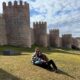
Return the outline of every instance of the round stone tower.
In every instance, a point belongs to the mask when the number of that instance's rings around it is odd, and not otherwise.
[[[72,35],[70,34],[66,34],[62,35],[62,43],[61,41],[62,44],[62,48],[71,48],[72,46]]]
[[[36,45],[40,45],[44,47],[47,47],[48,46],[47,35],[47,23],[45,22],[35,22],[37,23],[33,23],[34,36],[34,40],[35,38],[34,42]]]
[[[5,2],[3,2],[3,16],[5,20],[6,29],[7,33],[8,45],[12,45],[26,47],[31,47],[31,38],[30,23],[30,17],[29,8],[29,4],[26,2],[22,3],[24,2],[20,0],[19,3],[19,5],[17,1],[14,1],[14,2],[13,6],[11,1],[7,3],[9,4],[7,6]]]
[[[60,44],[59,35],[59,30],[57,29],[54,29],[50,30],[49,38],[50,46],[57,48],[58,48]]]

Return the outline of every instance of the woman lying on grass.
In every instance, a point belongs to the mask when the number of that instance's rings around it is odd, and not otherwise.
[[[46,68],[52,70],[57,71],[57,67],[54,62],[53,60],[49,60],[47,56],[41,52],[39,48],[36,48],[34,54],[32,56],[32,63],[41,67]]]

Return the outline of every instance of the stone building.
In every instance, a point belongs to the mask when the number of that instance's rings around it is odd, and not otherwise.
[[[5,25],[7,34],[7,39],[8,45],[22,46],[25,47],[31,47],[31,38],[30,23],[30,17],[29,8],[29,4],[26,2],[25,1],[23,5],[23,1],[20,1],[19,5],[17,1],[14,1],[14,2],[13,6],[11,1],[7,3],[9,4],[7,6],[5,2],[3,2],[3,16],[5,21]]]
[[[1,14],[0,17],[0,45],[6,45],[7,43],[6,32],[5,27],[5,23],[3,18]]]
[[[37,22],[35,23],[34,21],[33,25],[34,35],[34,44],[46,47],[48,46],[47,33],[47,23],[45,22]]]
[[[72,46],[72,35],[70,34],[65,34],[63,35],[62,36],[61,42],[62,40],[61,44],[62,42],[62,48],[71,48]]]
[[[76,47],[76,48],[80,48],[80,38],[76,37],[78,38],[73,38],[72,41],[72,45]]]
[[[60,44],[59,35],[59,30],[57,29],[54,29],[50,30],[49,36],[49,40],[50,46],[58,48],[59,46],[60,48]]]

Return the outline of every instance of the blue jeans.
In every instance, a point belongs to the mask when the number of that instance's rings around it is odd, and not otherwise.
[[[50,60],[46,62],[42,62],[36,61],[34,64],[41,67],[51,69],[57,70],[57,67],[53,60]]]

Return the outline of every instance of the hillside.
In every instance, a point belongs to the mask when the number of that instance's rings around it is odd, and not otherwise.
[[[53,59],[58,67],[59,70],[58,73],[53,72],[42,68],[37,66],[32,65],[31,62],[31,58],[32,52],[22,52],[22,55],[12,56],[8,56],[0,55],[0,80],[80,80],[80,54],[76,54],[80,52],[70,50],[66,52],[66,50],[57,50],[56,48],[56,50],[49,52],[46,54],[49,58],[49,59]]]

